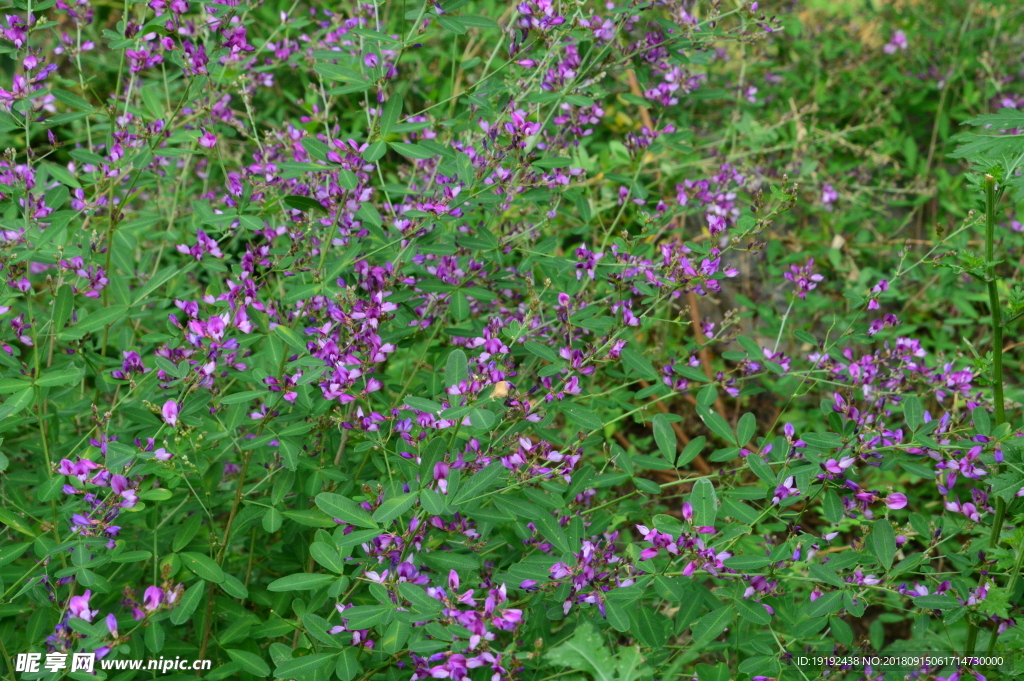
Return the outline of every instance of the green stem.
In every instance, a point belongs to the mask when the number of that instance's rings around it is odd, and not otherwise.
[[[995,215],[996,208],[995,179],[992,175],[985,175],[986,201],[986,277],[988,288],[993,334],[993,386],[996,422],[997,426],[1005,422],[1003,390],[1002,355],[1002,329],[1001,310],[999,302],[997,280],[994,267]]]
[[[1005,423],[1002,360],[1002,348],[1003,344],[1001,310],[998,293],[998,281],[995,271],[995,217],[997,200],[996,191],[996,179],[990,174],[986,174],[984,178],[986,199],[986,227],[985,240],[986,280],[989,297],[992,330],[993,384],[993,396],[996,426]],[[995,515],[989,539],[989,548],[994,548],[998,546],[1006,508],[1005,500],[997,497]],[[971,623],[969,627],[965,654],[970,655],[974,653],[978,630],[977,624]],[[997,637],[996,631],[994,628],[989,644],[989,650],[993,650]],[[980,583],[984,584],[984,576]]]
[[[993,397],[995,404],[995,416],[996,426],[1005,423],[1002,362],[1003,330],[994,262],[996,197],[996,179],[991,175],[986,174],[985,179],[986,201],[986,276],[993,333]],[[1006,504],[1003,498],[996,498],[996,512],[989,543],[990,548],[995,548],[998,544],[1004,518]]]

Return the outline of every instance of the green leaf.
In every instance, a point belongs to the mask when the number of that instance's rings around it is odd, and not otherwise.
[[[769,485],[775,485],[777,481],[777,476],[768,463],[767,464],[759,453],[751,453],[747,458],[747,465],[756,476]]]
[[[810,602],[807,607],[807,615],[812,618],[830,614],[838,610],[842,607],[843,599],[843,591],[835,591],[824,594],[815,600]]]
[[[702,663],[696,665],[696,668],[698,681],[730,681],[731,675],[729,668],[726,664],[720,663],[714,666]],[[761,671],[768,671],[766,670],[758,670]]]
[[[317,507],[332,517],[350,524],[371,529],[380,528],[367,511],[353,501],[343,496],[332,493],[325,492],[317,495],[315,499]]]
[[[466,26],[473,28],[487,29],[500,28],[500,25],[495,21],[487,17],[474,15],[460,15],[459,18],[462,23]]]
[[[765,608],[761,603],[747,599],[740,598],[735,601],[736,609],[740,616],[749,621],[759,625],[767,625],[771,623],[771,617]]]
[[[249,593],[243,582],[229,573],[225,573],[224,577],[224,581],[220,583],[219,587],[226,593],[234,598],[243,599],[248,598]]]
[[[302,139],[300,143],[301,145],[311,157],[322,162],[327,163],[327,156],[329,149],[327,145],[317,139],[310,137],[311,138]]]
[[[932,595],[920,596],[913,599],[914,604],[918,607],[931,610],[946,610],[955,608],[960,605],[956,599],[945,595],[934,594]]]
[[[395,151],[405,157],[414,160],[426,160],[431,158],[436,155],[434,152],[419,144],[413,143],[391,143],[389,146]]]
[[[202,600],[205,591],[207,587],[205,582],[201,581],[195,583],[185,591],[178,606],[172,611],[169,619],[174,625],[179,625],[189,620],[199,604]]]
[[[838,524],[844,515],[844,508],[841,501],[836,493],[831,490],[827,490],[824,495],[822,505],[823,514],[828,521],[834,524]]]
[[[670,624],[665,616],[649,607],[642,606],[634,608],[630,612],[632,623],[631,629],[641,643],[648,647],[657,649],[663,646],[667,641],[668,634],[667,629]]]
[[[54,334],[61,331],[71,316],[73,305],[73,293],[69,285],[65,284],[58,289],[54,302],[51,319]]]
[[[698,436],[690,441],[680,454],[675,463],[676,467],[682,467],[690,463],[699,455],[706,443],[706,438],[703,436]]]
[[[416,410],[433,414],[438,414],[444,410],[444,407],[440,404],[431,400],[412,396],[406,396],[403,400],[405,405]]]
[[[21,543],[9,544],[0,548],[0,566],[6,565],[20,557],[28,548],[32,544],[25,542]]]
[[[259,656],[251,652],[235,649],[225,649],[232,660],[239,663],[242,670],[251,674],[261,677],[265,677],[271,674],[270,666]]]
[[[982,407],[977,407],[972,410],[972,418],[977,431],[981,434],[986,436],[990,435],[992,426],[990,417],[987,411]]]
[[[374,163],[384,156],[387,150],[387,145],[383,140],[378,140],[368,146],[366,150],[362,154],[362,158],[368,162]]]
[[[660,413],[654,416],[652,420],[655,441],[662,456],[668,461],[674,461],[676,452],[677,438],[675,433],[670,424],[666,414]]]
[[[330,668],[334,663],[335,654],[317,653],[284,661],[278,664],[274,672],[275,678],[290,679],[314,679],[320,670]]]
[[[571,544],[565,531],[554,518],[551,514],[544,513],[537,517],[535,524],[540,533],[563,555],[573,552],[574,546]]]
[[[439,24],[444,28],[459,35],[465,34],[467,31],[467,26],[462,23],[460,16],[442,15],[437,17]]]
[[[747,412],[739,419],[737,427],[737,444],[741,447],[745,446],[752,438],[756,431],[756,418],[753,413]]]
[[[736,444],[736,439],[730,427],[723,417],[717,413],[712,411],[706,407],[698,406],[697,411],[698,415],[708,428],[721,438],[731,444]]]
[[[132,304],[133,307],[138,305],[147,299],[149,295],[163,286],[175,276],[187,273],[193,266],[192,262],[184,266],[172,265],[160,270],[151,278],[146,283],[138,292]]]
[[[79,320],[75,327],[76,330],[85,333],[92,332],[114,323],[126,314],[129,306],[123,305],[114,305],[93,312],[83,319]]]
[[[335,64],[317,63],[313,67],[316,72],[325,77],[331,80],[339,80],[369,87],[370,83],[359,73],[353,70]]]
[[[821,582],[834,586],[842,588],[846,586],[845,582],[842,579],[837,573],[825,566],[817,564],[811,564],[808,569],[811,576]]]
[[[548,651],[543,657],[555,666],[586,672],[592,675],[595,681],[615,681],[614,668],[609,650],[604,646],[602,637],[590,623],[585,621],[578,624],[571,639]]]
[[[319,564],[335,573],[340,575],[344,573],[345,569],[345,562],[335,548],[325,542],[316,541],[312,543],[309,549],[311,557]]]
[[[445,382],[448,387],[456,386],[459,382],[469,380],[468,361],[465,352],[460,349],[456,349],[449,354],[446,362],[445,373]]]
[[[92,111],[94,108],[90,103],[81,97],[72,93],[54,88],[50,91],[57,100],[71,107],[85,111]]]
[[[269,533],[273,533],[280,529],[283,522],[283,516],[281,512],[276,509],[272,508],[266,511],[262,518],[261,522],[263,529]]]
[[[726,567],[743,572],[756,570],[771,564],[771,559],[765,556],[743,555],[729,557],[724,562]]]
[[[822,449],[833,449],[841,447],[843,443],[842,437],[834,433],[825,433],[809,432],[801,435],[800,438],[810,446]]]
[[[911,431],[917,430],[923,422],[923,408],[920,399],[912,395],[904,398],[903,403],[905,421]]]
[[[997,113],[991,114],[986,114],[965,120],[961,125],[969,125],[977,127],[989,127],[1000,130],[1005,130],[1020,127],[1024,127],[1024,111],[1006,107],[1000,109]]]
[[[631,625],[631,621],[625,608],[614,601],[610,600],[606,600],[605,607],[606,618],[610,625],[617,631],[625,633],[629,631]]]
[[[872,551],[887,571],[891,568],[897,550],[895,533],[890,522],[883,519],[874,522],[870,538],[870,546]]]
[[[581,428],[588,431],[597,431],[602,430],[604,425],[601,419],[592,411],[578,405],[566,403],[562,407],[563,413],[575,424]]]
[[[351,681],[362,672],[362,667],[358,660],[356,651],[350,648],[346,648],[337,655],[337,660],[335,670],[336,674],[341,681]]]
[[[477,472],[463,479],[454,498],[449,500],[449,506],[455,507],[478,498],[485,493],[496,488],[495,484],[502,476],[506,470],[500,462],[494,462]]]
[[[296,332],[287,326],[279,324],[274,328],[273,333],[282,339],[290,346],[298,350],[305,350],[305,342]]]
[[[407,493],[394,498],[386,499],[375,511],[372,516],[373,520],[380,525],[385,526],[400,516],[411,508],[414,504],[417,498],[417,493]]]
[[[327,212],[320,202],[313,198],[297,195],[290,195],[283,198],[284,203],[290,208],[304,212],[308,212],[312,210],[317,210],[325,213]]]
[[[1014,471],[1007,471],[994,477],[989,480],[992,488],[992,495],[1001,498],[1008,503],[1012,502],[1016,496],[1024,487],[1024,475]]]
[[[556,363],[560,361],[560,358],[554,350],[547,346],[534,341],[526,341],[523,345],[528,352],[537,356],[550,362]]]
[[[400,117],[403,106],[403,100],[401,95],[396,94],[389,97],[383,108],[380,119],[380,134],[385,137],[397,122]]]
[[[714,526],[717,514],[718,502],[714,486],[709,479],[699,479],[693,486],[690,496],[690,502],[693,508],[693,521],[695,526]]]
[[[81,184],[78,180],[72,173],[62,166],[50,163],[43,163],[47,170],[53,178],[65,185],[74,188],[81,188]]]
[[[221,583],[224,579],[224,573],[218,564],[213,560],[207,556],[196,552],[184,552],[178,554],[185,566],[203,580],[216,583]]]
[[[335,647],[339,646],[339,639],[328,633],[332,625],[325,619],[314,613],[306,613],[302,615],[302,623],[308,633],[314,638],[323,644]]]
[[[32,404],[34,397],[35,389],[30,386],[10,395],[0,407],[0,421],[8,417],[18,413]]]
[[[411,632],[411,626],[407,623],[398,619],[394,619],[387,627],[381,640],[383,651],[387,654],[396,654],[403,648]]]
[[[438,600],[427,595],[425,590],[422,586],[414,584],[410,582],[400,582],[397,588],[401,595],[412,603],[412,605],[420,611],[431,613],[435,613],[440,612],[444,605]]]
[[[705,646],[720,635],[732,620],[734,608],[729,605],[715,610],[698,620],[691,628],[694,648],[699,649]]]
[[[30,526],[23,521],[20,516],[4,508],[0,508],[0,524],[4,525],[24,534],[35,537],[35,535]]]
[[[300,511],[286,511],[282,514],[287,518],[307,527],[316,527],[327,528],[336,527],[336,524],[330,515],[317,509],[307,509]],[[269,509],[268,513],[276,509]]]
[[[349,621],[347,626],[351,629],[366,629],[376,625],[383,620],[385,616],[393,609],[391,605],[367,605],[350,608],[345,611],[345,616]]]
[[[845,645],[850,645],[853,641],[854,637],[852,629],[845,621],[838,617],[829,617],[829,625],[835,638],[841,643]]]
[[[474,570],[479,568],[480,563],[479,559],[475,554],[461,553],[457,553],[453,551],[433,551],[418,554],[419,560],[435,570],[446,573],[450,570]]]
[[[270,583],[267,587],[268,591],[278,592],[312,590],[315,590],[327,586],[336,580],[335,575],[302,573],[296,573],[278,579]]]
[[[201,525],[202,517],[200,513],[195,513],[184,520],[175,534],[172,544],[172,550],[177,552],[186,547],[191,540],[195,537]]]
[[[658,380],[658,374],[652,363],[644,356],[630,348],[626,348],[621,351],[621,359],[624,364],[643,378],[652,381]]]
[[[159,622],[149,622],[144,634],[144,639],[146,647],[151,653],[159,653],[163,648],[165,640],[165,634]]]

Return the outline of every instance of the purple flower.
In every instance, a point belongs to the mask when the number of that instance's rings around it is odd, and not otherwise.
[[[163,591],[160,587],[154,586],[149,586],[144,593],[143,604],[144,609],[148,612],[151,612],[155,610],[160,606],[163,599]]]
[[[906,51],[908,48],[908,43],[906,35],[902,30],[897,30],[893,32],[889,42],[884,46],[883,51],[887,54],[893,54],[898,50]]]
[[[798,496],[801,494],[795,484],[795,476],[788,476],[775,490],[772,503],[777,504],[782,500],[791,496]]]
[[[831,205],[838,200],[838,192],[834,189],[832,184],[827,183],[822,186],[821,203],[829,210],[831,210]]]
[[[819,282],[824,281],[824,276],[819,274],[812,273],[815,259],[811,258],[802,266],[790,265],[790,271],[785,273],[784,277],[788,280],[796,284],[798,297],[802,299],[806,298],[807,293],[816,288]]]
[[[198,138],[198,142],[201,147],[210,149],[216,146],[217,140],[216,136],[210,131],[203,129],[203,134]]]
[[[899,493],[891,493],[886,497],[885,502],[887,507],[894,510],[901,509],[907,506],[908,501],[906,495]]]
[[[178,413],[179,411],[177,402],[173,400],[168,400],[163,406],[161,410],[163,418],[166,424],[175,427],[177,422]]]
[[[117,638],[118,636],[117,621],[116,617],[113,613],[109,613],[105,619],[106,626],[112,637]]]
[[[71,597],[68,604],[68,611],[71,616],[77,618],[90,622],[99,611],[89,609],[89,601],[91,597],[91,590],[86,590],[83,595]]]

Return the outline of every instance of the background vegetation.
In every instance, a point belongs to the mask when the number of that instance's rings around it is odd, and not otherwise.
[[[995,0],[736,3],[417,2],[360,3],[16,0],[5,7],[0,78],[0,364],[0,648],[9,678],[96,678],[68,668],[15,673],[17,654],[95,652],[101,660],[182,656],[215,661],[205,678],[531,680],[905,678],[1002,678],[1020,674],[1024,488],[1018,319],[1024,307],[1024,228],[1018,219],[1024,95],[1022,7]],[[895,654],[892,666],[798,661],[801,655]],[[154,675],[98,669],[100,679]]]

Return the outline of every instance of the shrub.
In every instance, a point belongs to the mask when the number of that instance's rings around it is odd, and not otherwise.
[[[0,203],[2,508],[0,648],[12,673],[18,654],[92,652],[102,660],[184,657],[215,661],[207,677],[326,679],[732,679],[805,678],[848,669],[814,655],[892,654],[901,660],[882,669],[951,680],[963,664],[945,655],[1010,652],[1020,643],[1023,473],[1013,358],[1002,337],[1021,312],[1019,226],[1005,208],[1020,199],[1019,77],[997,66],[1013,50],[1021,12],[1003,8],[997,22],[965,2],[856,16],[847,4],[780,9],[712,3],[363,3],[346,6],[165,0],[128,4],[15,0],[5,21]],[[926,46],[957,45],[945,62]],[[951,123],[968,121],[974,130],[954,139]]]

